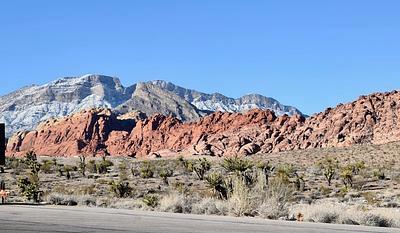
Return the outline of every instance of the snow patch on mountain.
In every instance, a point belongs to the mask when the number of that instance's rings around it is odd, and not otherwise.
[[[88,74],[80,77],[67,77],[56,80],[43,85],[34,85],[25,87],[0,97],[0,122],[6,123],[6,131],[7,137],[18,131],[32,130],[41,122],[50,118],[63,117],[85,109],[104,107],[118,111],[130,106],[139,111],[149,114],[157,112],[174,115],[180,119],[189,120],[194,120],[210,112],[218,111],[231,112],[242,112],[256,108],[273,110],[279,115],[286,114],[290,115],[302,113],[295,108],[283,105],[274,99],[259,95],[247,95],[237,99],[227,97],[219,93],[207,94],[177,86],[171,83],[159,80],[136,84],[129,87],[124,87],[118,78],[101,75]]]

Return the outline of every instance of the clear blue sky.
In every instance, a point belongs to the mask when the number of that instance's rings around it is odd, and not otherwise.
[[[105,74],[119,77],[125,86],[140,81],[163,79],[190,88],[206,92],[219,92],[235,98],[247,93],[258,93],[273,97],[285,104],[290,104],[309,114],[323,110],[327,107],[352,100],[361,95],[376,91],[387,91],[400,88],[400,0],[337,0],[333,1],[311,0],[240,1],[230,0],[192,0],[170,1],[160,0],[130,1],[74,0],[54,1],[5,0],[0,2],[0,68],[1,75],[0,96],[22,86],[35,83],[40,84],[65,76],[75,76],[91,73]]]

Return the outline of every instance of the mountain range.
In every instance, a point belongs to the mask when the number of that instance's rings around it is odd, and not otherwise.
[[[284,115],[279,116],[270,110],[254,109],[243,113],[215,112],[196,120],[183,122],[175,116],[157,113],[147,117],[142,114],[126,114],[121,116],[110,109],[97,109],[83,110],[67,117],[56,119],[50,119],[41,123],[35,130],[17,133],[7,141],[7,155],[20,155],[32,150],[40,155],[61,156],[88,155],[86,156],[101,155],[130,156],[139,158],[177,156],[177,154],[188,155],[209,155],[213,156],[252,155],[258,153],[267,153],[314,148],[337,147],[344,147],[357,144],[383,144],[400,140],[400,92],[393,91],[385,93],[376,93],[361,97],[357,100],[331,108],[307,118],[297,114],[292,116]]]
[[[229,112],[244,112],[251,109],[272,110],[278,115],[303,115],[300,111],[294,107],[282,105],[275,99],[256,94],[247,95],[236,99],[228,97],[218,93],[208,94],[193,90],[183,88],[168,82],[159,80],[146,82],[140,82],[127,87],[123,86],[118,78],[101,75],[94,75],[90,74],[79,77],[65,77],[43,85],[34,85],[22,88],[11,93],[0,97],[0,122],[6,123],[6,133],[8,137],[17,132],[33,130],[42,122],[52,118],[65,117],[82,110],[94,108],[108,108],[118,115],[129,114],[133,112],[142,113],[148,116],[155,114],[171,115],[182,121],[195,121],[216,111]]]

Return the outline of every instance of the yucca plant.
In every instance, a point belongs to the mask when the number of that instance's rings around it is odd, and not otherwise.
[[[158,206],[159,202],[159,197],[155,195],[147,195],[143,197],[142,202],[146,205],[152,208],[156,208],[154,207]]]
[[[252,169],[254,165],[253,162],[247,159],[244,159],[237,156],[233,156],[235,157],[229,157],[224,159],[221,165],[221,167],[222,167],[228,172],[244,173],[246,171]]]
[[[223,177],[222,174],[215,172],[214,172],[204,177],[207,184],[207,187],[210,188],[214,196],[218,196],[219,198],[224,199],[226,200],[228,197],[228,191]]]

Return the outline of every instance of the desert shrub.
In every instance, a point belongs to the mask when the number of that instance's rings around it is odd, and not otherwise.
[[[169,184],[168,179],[169,176],[170,178],[173,174],[173,170],[168,168],[164,168],[166,167],[159,169],[158,175],[162,178],[164,184],[167,185]]]
[[[367,214],[361,218],[360,223],[363,225],[369,226],[384,227],[391,227],[394,225],[393,220],[389,219],[377,214],[369,213]]]
[[[154,176],[154,172],[155,168],[153,164],[152,164],[148,161],[143,161],[141,165],[140,172],[140,177],[145,178],[152,178]]]
[[[95,207],[96,205],[96,198],[92,197],[94,196],[89,195],[86,195],[82,196],[79,200],[79,204],[84,206]]]
[[[189,188],[188,187],[184,182],[183,182],[178,181],[174,182],[172,186],[173,186],[173,189],[179,193],[184,194],[188,193],[189,192]]]
[[[254,165],[252,161],[248,159],[241,158],[237,156],[233,156],[235,157],[229,157],[224,159],[221,165],[228,173],[232,173],[236,175],[238,178],[243,179],[245,183],[249,188],[253,185],[256,180],[256,178],[255,174],[253,170]]]
[[[278,167],[275,172],[276,174],[276,178],[280,180],[280,182],[288,184],[290,183],[290,179],[294,176],[297,171],[295,167],[292,165],[286,164],[285,164],[278,166]]]
[[[328,184],[328,186],[332,186],[331,185],[332,180],[336,174],[338,169],[339,169],[339,164],[338,160],[333,158],[328,157],[318,162],[318,167],[321,169],[324,176]]]
[[[311,214],[307,220],[311,222],[326,223],[336,223],[339,218],[340,214],[334,209],[321,209],[321,210],[314,212],[312,215]]]
[[[355,162],[353,165],[352,163],[353,173],[355,175],[359,175],[362,170],[366,168],[365,162],[363,161],[359,161]]]
[[[368,211],[364,206],[353,206],[345,205],[338,203],[317,203],[319,204],[307,205],[297,205],[292,207],[291,214],[301,213],[304,217],[304,221],[327,223],[345,224],[356,225],[361,225],[387,227],[400,227],[400,218],[398,214],[398,211],[390,209],[384,208],[374,208]]]
[[[21,178],[18,181],[18,186],[20,189],[21,194],[27,198],[29,200],[31,200],[35,202],[39,202],[40,200],[40,194],[42,193],[39,189],[39,179],[36,175],[32,175],[32,173],[29,177]]]
[[[380,180],[384,180],[386,177],[385,173],[384,173],[383,169],[377,169],[373,170],[373,176],[376,178]]]
[[[206,198],[199,201],[200,202],[195,202],[192,207],[192,214],[197,214],[216,215],[227,215],[229,211],[228,203],[226,201],[214,199],[215,198]]]
[[[47,196],[46,199],[47,202],[52,205],[59,205],[74,206],[78,205],[78,201],[75,195],[66,195],[62,194],[54,193]]]
[[[98,163],[96,167],[97,167],[97,171],[99,174],[103,174],[108,173],[108,169],[114,165],[111,161],[106,159],[106,157],[102,157],[102,160]]]
[[[90,160],[89,162],[88,160],[87,166],[87,170],[91,173],[97,173],[97,168],[96,161],[94,160]]]
[[[266,190],[264,197],[261,197],[262,201],[257,210],[260,216],[264,218],[273,219],[277,219],[283,217],[287,217],[289,210],[289,205],[290,201],[293,197],[293,188],[289,184],[281,182],[281,179],[272,179]]]
[[[52,161],[48,160],[42,160],[42,164],[40,166],[41,171],[47,174],[51,174],[53,172],[53,168],[54,164]]]
[[[120,162],[118,166],[119,172],[119,179],[122,181],[128,180],[128,175],[127,168],[128,170],[128,165],[126,161],[127,160],[124,160]]]
[[[362,195],[361,196],[366,200],[368,204],[372,205],[376,205],[379,202],[377,197],[376,193],[372,192],[364,192],[360,194]]]
[[[254,215],[253,211],[255,208],[253,198],[251,191],[247,185],[246,184],[243,178],[239,177],[235,177],[233,180],[233,188],[228,200],[230,208],[230,212],[235,216],[252,216]]]
[[[15,173],[19,174],[21,173],[23,169],[27,169],[28,167],[28,166],[24,161],[24,160],[19,158],[13,157],[6,157],[6,163],[5,167],[10,169],[14,169]]]
[[[142,201],[143,200],[126,198],[122,199],[113,199],[101,198],[97,200],[97,206],[112,208],[121,209],[132,209],[151,210],[148,206],[143,203]]]
[[[25,161],[37,161],[37,156],[35,152],[33,151],[28,151],[25,155]]]
[[[159,204],[159,197],[155,195],[147,195],[142,198],[142,202],[147,206],[153,208],[157,207]]]
[[[109,184],[110,185],[110,189],[114,194],[116,197],[121,198],[125,198],[130,196],[132,192],[132,188],[130,187],[129,182],[119,181],[118,182],[114,181]]]
[[[57,164],[56,167],[57,172],[58,176],[62,177],[63,175],[64,177],[64,171],[65,169],[63,164]]]
[[[168,195],[163,196],[159,203],[159,205],[158,210],[163,212],[184,213],[191,213],[192,209],[192,206],[195,201],[194,199],[189,197],[185,195],[174,192],[173,193],[169,193]]]
[[[194,165],[192,161],[184,159],[183,155],[182,157],[181,155],[177,160],[179,165],[183,168],[185,173],[188,174],[192,173],[193,171],[193,165]]]
[[[211,169],[211,165],[210,161],[209,161],[205,158],[200,158],[194,163],[193,168],[193,169],[195,173],[199,179],[200,180],[204,180],[204,177],[205,173]]]
[[[205,177],[205,180],[208,188],[210,188],[214,196],[216,196],[221,199],[225,199],[225,201],[228,197],[228,189],[226,186],[226,184],[222,175],[222,174],[215,172],[212,173]]]
[[[65,170],[67,180],[71,179],[72,175],[71,174],[73,170],[73,167],[69,165],[65,165],[64,168],[64,172]]]

